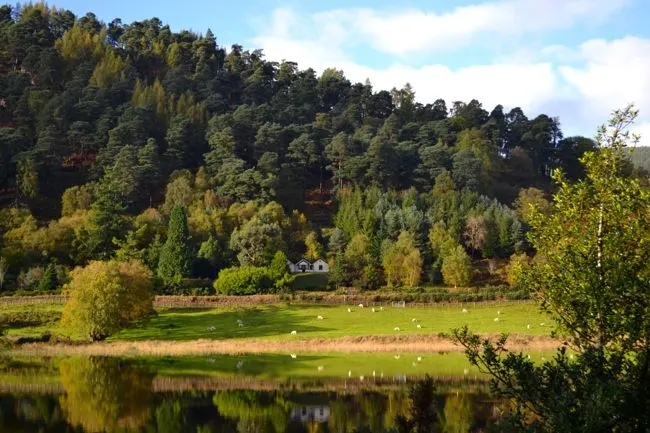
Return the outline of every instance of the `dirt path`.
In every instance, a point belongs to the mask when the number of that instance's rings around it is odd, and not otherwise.
[[[253,340],[207,340],[203,339],[190,341],[161,341],[107,342],[76,345],[66,344],[32,343],[21,345],[5,352],[12,356],[56,356],[79,355],[106,356],[183,356],[214,354],[236,354],[304,352],[374,353],[391,352],[411,352],[426,353],[462,351],[462,348],[450,340],[436,336],[414,336],[397,337],[387,336],[355,337],[346,337],[338,339],[310,339],[291,341]],[[546,351],[555,349],[560,346],[561,342],[546,336],[511,335],[507,347],[512,350]],[[495,339],[498,335],[484,335]]]

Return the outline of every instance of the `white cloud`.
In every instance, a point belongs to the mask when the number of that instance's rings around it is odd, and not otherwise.
[[[597,125],[606,121],[611,111],[633,101],[642,112],[635,130],[643,134],[642,143],[650,144],[650,56],[650,39],[628,37],[612,41],[590,40],[577,47],[556,45],[545,47],[535,53],[527,46],[507,58],[498,58],[492,63],[455,68],[437,64],[415,67],[396,60],[386,68],[368,67],[351,58],[347,50],[351,45],[368,46],[348,25],[350,16],[358,17],[360,12],[338,10],[303,17],[286,9],[275,13],[271,23],[252,42],[263,49],[269,59],[297,61],[302,68],[311,67],[320,72],[329,66],[342,69],[351,81],[363,81],[369,77],[376,90],[402,86],[407,82],[412,83],[418,101],[426,103],[442,98],[448,101],[479,99],[487,110],[501,103],[506,109],[519,106],[531,117],[543,112],[560,118],[566,134],[594,135]],[[568,16],[555,25],[570,25],[573,21],[590,13],[601,14],[605,12],[591,12],[590,6],[603,3],[599,0],[546,0],[536,14],[540,22],[534,25],[541,29],[553,14],[543,15],[550,5],[566,8]],[[461,8],[470,28],[475,29],[481,26],[479,17],[491,16],[490,8],[510,6],[517,12],[543,3],[535,0],[494,3],[482,6]],[[404,44],[418,44],[421,36],[417,30],[421,24],[416,19],[409,27],[416,30],[407,31],[404,27],[410,22],[396,20],[395,29],[385,32],[386,38],[398,34]],[[510,31],[524,32],[524,24],[518,23]],[[620,5],[621,1],[612,1],[608,3]]]
[[[596,25],[626,5],[629,0],[502,0],[458,7],[449,12],[441,13],[423,11],[418,9],[382,11],[361,8],[341,9],[318,13],[308,17],[302,17],[302,23],[310,22],[313,27],[323,30],[335,39],[345,35],[364,41],[379,51],[401,56],[422,52],[454,49],[469,44],[488,34],[493,38],[497,35],[507,37],[544,31],[567,28],[579,22]],[[288,9],[278,9],[274,15],[274,27],[283,22],[280,28],[286,30],[288,21],[296,23]],[[311,25],[307,25],[305,30],[309,33]]]

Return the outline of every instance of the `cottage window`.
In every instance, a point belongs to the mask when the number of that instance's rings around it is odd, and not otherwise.
[[[322,271],[323,269],[323,265],[319,265],[318,268],[318,269]]]

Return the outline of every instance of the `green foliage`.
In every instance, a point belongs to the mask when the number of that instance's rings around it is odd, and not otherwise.
[[[287,262],[288,260],[287,256],[281,250],[275,253],[269,267],[269,271],[277,280],[289,273],[289,270]]]
[[[275,279],[271,272],[267,268],[261,267],[242,266],[238,268],[227,268],[220,271],[217,279],[214,283],[214,287],[217,293],[228,295],[249,295],[268,292],[273,288]]]
[[[46,268],[42,278],[39,283],[38,287],[40,291],[49,292],[55,292],[59,287],[59,283],[56,268],[54,264],[50,263]]]
[[[531,262],[529,256],[523,253],[518,253],[512,255],[506,268],[506,279],[509,285],[513,287],[520,288],[525,284],[525,277]]]
[[[400,286],[401,285],[413,287],[417,286],[420,280],[420,276],[422,271],[422,260],[420,252],[415,246],[415,241],[413,236],[409,232],[403,231],[396,242],[389,244],[383,255],[383,264],[388,284]]]
[[[496,394],[512,399],[512,408],[503,425],[512,429],[543,432],[566,431],[610,431],[629,432],[646,430],[650,424],[649,374],[650,324],[648,283],[650,247],[650,189],[629,175],[625,161],[627,144],[638,140],[626,130],[638,115],[632,106],[616,111],[607,125],[600,128],[597,139],[599,148],[582,156],[586,178],[576,183],[569,183],[560,171],[555,177],[559,187],[550,214],[532,208],[530,241],[539,254],[525,274],[525,282],[541,300],[541,308],[555,320],[567,346],[558,350],[553,360],[535,366],[526,356],[505,350],[506,335],[494,344],[471,334],[467,328],[455,331],[455,337],[465,348],[471,362],[491,373]]]
[[[187,219],[186,209],[181,206],[176,206],[172,211],[169,221],[166,240],[161,250],[158,265],[158,275],[167,283],[179,282],[182,278],[190,276],[193,254]]]
[[[65,292],[69,297],[64,309],[62,320],[62,325],[74,333],[92,340],[102,340],[134,321],[146,318],[153,312],[152,279],[153,275],[145,266],[138,262],[124,262],[110,261],[106,262],[92,261],[86,267],[74,269],[71,273],[71,281],[65,288]]]
[[[455,287],[460,286],[465,286],[469,284],[471,280],[471,261],[465,250],[462,246],[458,245],[447,254],[443,259],[441,270],[444,282]]]

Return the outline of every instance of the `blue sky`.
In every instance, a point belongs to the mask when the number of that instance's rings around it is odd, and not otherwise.
[[[200,33],[211,27],[221,45],[241,44],[248,48],[262,48],[270,60],[296,60],[302,68],[312,67],[318,71],[330,66],[342,69],[351,80],[361,81],[368,77],[377,89],[400,87],[408,81],[413,85],[418,101],[429,102],[441,97],[449,101],[479,99],[489,111],[499,102],[507,108],[521,106],[531,117],[542,112],[559,117],[566,135],[579,134],[592,136],[598,124],[606,120],[611,110],[633,101],[642,112],[635,128],[650,140],[650,29],[643,20],[650,15],[650,0],[401,0],[331,0],[327,2],[288,0],[250,0],[241,2],[200,0],[173,1],[129,0],[96,1],[80,0],[58,0],[55,6],[67,8],[79,15],[91,10],[105,22],[119,16],[125,22],[156,16],[176,30],[189,28]]]

